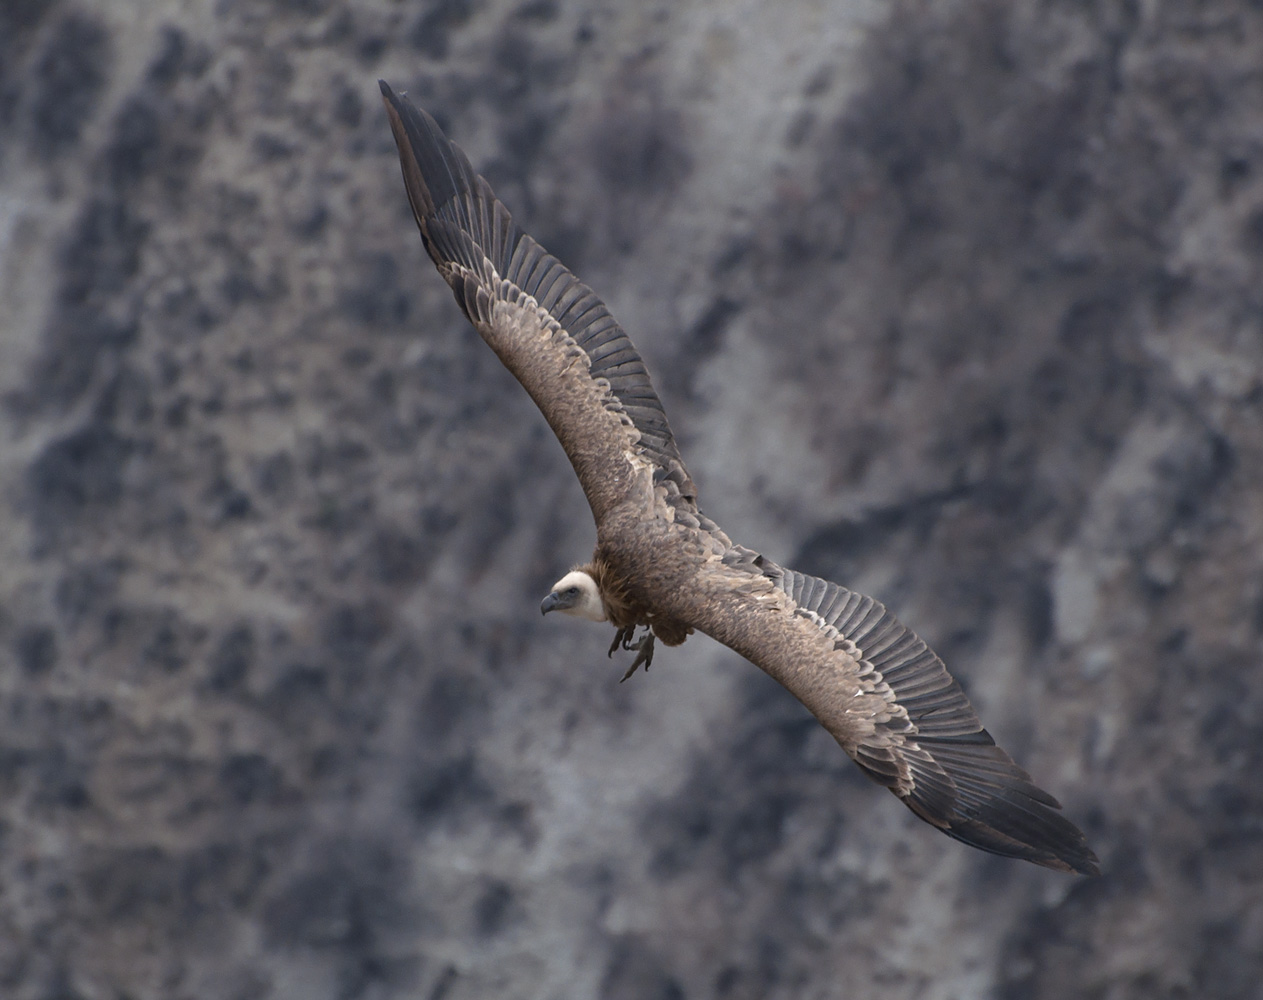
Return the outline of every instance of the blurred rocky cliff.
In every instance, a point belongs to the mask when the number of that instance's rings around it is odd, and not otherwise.
[[[0,24],[0,995],[18,1000],[420,998],[1023,1000],[1255,997],[1263,973],[1263,6],[1244,0],[667,2],[414,0],[4,0]],[[435,113],[528,229],[603,295],[648,360],[708,512],[746,546],[876,595],[941,651],[992,731],[1087,831],[1108,874],[1081,880],[978,854],[933,832],[863,777],[797,704],[747,663],[700,636],[621,687],[606,630],[538,616],[544,588],[591,549],[591,517],[563,455],[530,402],[463,320],[417,239],[375,81],[381,76]]]

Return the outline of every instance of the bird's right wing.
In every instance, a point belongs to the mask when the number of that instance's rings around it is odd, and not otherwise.
[[[713,575],[708,608],[690,623],[749,658],[800,699],[868,775],[891,790],[919,817],[965,843],[999,855],[1024,859],[1059,870],[1098,875],[1098,862],[1080,830],[1062,815],[1059,803],[997,746],[939,657],[877,601],[830,582],[782,568],[747,549],[733,547]]]
[[[381,88],[399,154],[407,194],[425,246],[467,317],[537,403],[570,459],[599,524],[610,509],[626,500],[635,483],[648,479],[671,506],[694,511],[695,488],[683,464],[660,401],[638,352],[598,297],[518,226],[483,178],[475,174],[465,154],[445,136],[433,118],[382,82]]]

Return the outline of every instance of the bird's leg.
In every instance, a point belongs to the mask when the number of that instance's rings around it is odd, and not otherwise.
[[[637,655],[628,669],[620,680],[621,683],[631,677],[642,664],[647,672],[653,659],[655,638],[652,630],[647,628],[646,633],[637,641],[633,644],[625,644],[624,648],[637,651]]]

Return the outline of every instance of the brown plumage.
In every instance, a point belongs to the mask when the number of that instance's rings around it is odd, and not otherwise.
[[[405,187],[426,248],[467,317],[535,401],[569,456],[597,523],[597,545],[592,562],[563,578],[541,607],[610,622],[617,630],[614,646],[639,652],[627,675],[652,657],[654,637],[674,646],[696,629],[733,648],[780,682],[807,707],[869,776],[892,791],[920,818],[976,848],[1065,871],[1097,874],[1097,860],[1081,832],[1060,813],[1060,806],[996,745],[938,656],[876,601],[829,582],[788,570],[737,544],[703,513],[644,364],[628,338],[596,295],[519,228],[459,148],[448,140],[431,117],[380,84],[401,160]],[[633,633],[643,625],[650,630],[633,644]]]

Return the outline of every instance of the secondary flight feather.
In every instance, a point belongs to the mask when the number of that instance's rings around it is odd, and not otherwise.
[[[1098,874],[1097,858],[1057,803],[995,743],[938,656],[877,601],[833,583],[787,569],[734,542],[698,507],[696,492],[642,358],[600,299],[514,222],[508,210],[431,117],[382,82],[381,89],[400,157],[405,187],[425,247],[471,323],[537,403],[574,467],[597,524],[597,544],[592,560],[561,578],[540,607],[613,625],[615,648],[637,651],[624,679],[652,658],[656,639],[675,646],[696,630],[709,635],[751,660],[796,695],[867,775],[894,792],[919,818],[973,847],[1064,871]]]

